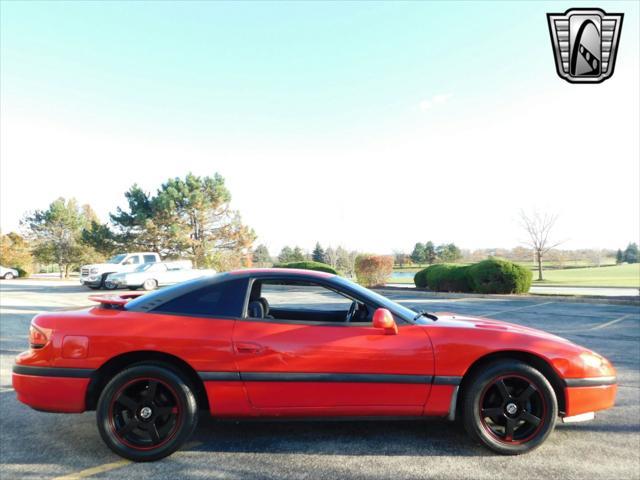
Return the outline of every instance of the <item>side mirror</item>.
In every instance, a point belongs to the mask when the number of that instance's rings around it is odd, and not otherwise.
[[[384,308],[379,308],[374,312],[373,319],[373,328],[383,329],[385,335],[398,335],[398,329],[394,319],[390,311]]]

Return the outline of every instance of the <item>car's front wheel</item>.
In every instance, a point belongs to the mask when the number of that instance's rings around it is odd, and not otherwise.
[[[97,407],[97,423],[101,436],[109,448],[119,455],[134,461],[154,461],[169,455],[179,448],[191,435],[196,427],[198,414],[197,405],[192,387],[175,372],[162,366],[139,364],[117,374],[105,387],[99,399]]]
[[[15,278],[14,274],[10,272],[7,272],[4,276],[3,278],[7,280],[10,280]]]
[[[101,286],[107,290],[113,290],[117,288],[117,286],[115,283],[108,281],[108,277],[109,273],[105,273],[107,274],[103,274],[101,284]]]
[[[558,410],[556,397],[553,389],[548,380],[537,370],[529,365],[519,361],[508,360],[496,362],[488,365],[476,374],[465,387],[463,403],[463,421],[466,429],[472,438],[498,453],[510,455],[522,454],[535,449],[543,443],[554,428]]]

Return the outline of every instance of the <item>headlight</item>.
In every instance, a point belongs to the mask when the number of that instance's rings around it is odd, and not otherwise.
[[[96,274],[98,273],[98,269],[94,267],[95,268],[91,268],[90,271],[91,274]]]
[[[588,368],[600,370],[605,364],[605,359],[599,355],[593,352],[582,352],[580,356],[584,364]]]

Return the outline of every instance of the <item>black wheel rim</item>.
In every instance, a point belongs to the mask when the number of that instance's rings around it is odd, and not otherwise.
[[[520,444],[528,442],[538,434],[544,425],[547,409],[547,405],[541,390],[535,382],[523,376],[514,374],[501,376],[494,379],[486,386],[480,397],[480,417],[483,428],[493,437],[501,442],[509,444]]]
[[[138,378],[127,383],[116,392],[111,401],[109,413],[110,428],[119,442],[131,448],[142,450],[148,450],[158,448],[165,444],[174,437],[178,429],[182,410],[179,399],[174,389],[164,381],[154,378]]]

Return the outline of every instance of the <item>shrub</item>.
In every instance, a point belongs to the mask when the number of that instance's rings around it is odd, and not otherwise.
[[[275,267],[280,268],[303,269],[309,270],[320,271],[329,273],[334,274],[339,274],[336,270],[329,265],[320,262],[310,261],[302,261],[300,262],[292,262],[276,264]]]
[[[511,262],[504,260],[491,258],[470,266],[468,271],[470,284],[474,292],[481,293],[500,293],[504,294],[515,293],[525,293],[529,291],[532,279],[532,274],[531,270]]]
[[[426,275],[428,269],[438,266],[439,265],[433,265],[415,273],[414,278],[414,283],[417,288],[427,288]]]
[[[368,287],[375,286],[384,285],[391,274],[393,269],[394,260],[392,256],[384,256],[367,254],[357,255],[355,262],[355,270],[357,281],[364,286]]]
[[[20,267],[16,267],[16,269],[18,272],[20,278],[30,277],[30,271]]]
[[[465,265],[448,265],[444,264],[439,268],[427,273],[426,277],[428,287],[432,290],[446,292],[471,292],[471,288],[468,276],[469,267]]]
[[[418,288],[422,288],[426,287],[434,291],[453,292],[470,292],[471,288],[468,276],[468,266],[461,265],[441,264],[437,264],[429,267],[416,273],[414,277],[414,282]]]

